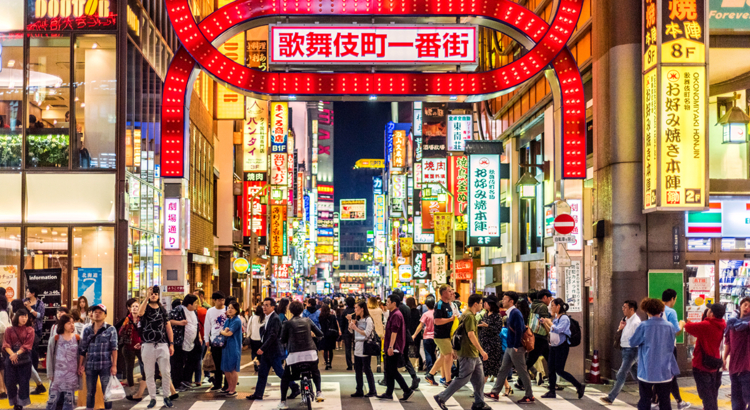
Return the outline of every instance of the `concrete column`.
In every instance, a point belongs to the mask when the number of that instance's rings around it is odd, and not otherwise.
[[[593,2],[593,61],[594,169],[593,208],[594,220],[603,220],[605,224],[605,237],[596,243],[598,265],[593,275],[594,297],[593,327],[594,333],[592,348],[600,351],[600,370],[603,377],[612,377],[612,371],[619,369],[620,353],[612,348],[613,336],[622,313],[620,308],[625,299],[641,300],[647,293],[647,229],[646,218],[642,213],[642,135],[641,62],[641,0],[598,0]]]

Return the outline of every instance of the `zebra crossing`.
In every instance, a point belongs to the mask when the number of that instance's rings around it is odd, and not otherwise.
[[[400,390],[396,389],[392,400],[384,400],[373,397],[369,398],[353,398],[349,395],[355,391],[354,374],[324,374],[322,384],[325,402],[312,404],[314,410],[441,410],[433,397],[445,389],[441,386],[433,386],[423,382],[407,402],[398,401],[402,394]],[[557,399],[542,399],[541,396],[547,391],[544,387],[533,386],[536,403],[520,405],[514,402],[522,397],[523,392],[517,391],[510,397],[501,396],[498,401],[486,400],[487,405],[493,410],[517,410],[530,407],[541,410],[635,410],[638,397],[624,392],[613,405],[605,406],[598,400],[606,394],[590,386],[582,399],[578,400],[574,389],[568,388],[558,392]],[[255,376],[240,376],[239,394],[236,398],[228,399],[214,393],[201,390],[181,394],[179,399],[174,401],[175,410],[276,410],[280,400],[279,382],[268,384],[263,401],[248,401],[243,398],[252,392],[255,382]],[[470,384],[460,390],[445,403],[449,410],[470,410],[473,400],[473,393]],[[146,410],[149,399],[134,404],[126,401],[114,402],[113,410]],[[286,401],[290,409],[306,409],[298,398]],[[492,384],[486,383],[484,392],[489,392]],[[163,402],[159,395],[157,402],[161,407]],[[383,393],[384,387],[378,385],[379,393]]]

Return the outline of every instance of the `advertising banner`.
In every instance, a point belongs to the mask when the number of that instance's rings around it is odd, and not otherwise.
[[[406,199],[407,197],[406,175],[402,174],[391,174],[391,186],[389,187],[391,192],[391,199]]]
[[[12,300],[16,298],[16,296],[23,295],[23,293],[19,293],[19,282],[18,267],[15,265],[0,265],[0,287],[6,288],[6,299]]]
[[[463,115],[447,115],[447,122],[448,126],[447,147],[447,151],[464,151],[466,140],[471,140],[473,136],[472,116],[468,114]]]
[[[287,167],[288,155],[285,153],[272,153],[270,157],[271,157],[271,185],[275,185],[288,186],[288,171]]]
[[[500,154],[476,154],[469,156],[469,199],[468,204],[469,224],[468,228],[469,246],[500,246],[500,181],[499,176]]]
[[[400,169],[406,167],[406,150],[407,140],[406,131],[402,130],[393,130],[393,150],[391,156],[392,168],[396,169]]]
[[[375,224],[374,228],[376,234],[385,235],[385,210],[386,206],[385,199],[385,195],[380,194],[374,196],[375,199],[374,204],[375,220]]]
[[[351,199],[345,200],[341,199],[340,202],[340,220],[366,220],[366,213],[367,203],[366,199]]]
[[[50,332],[55,320],[45,320],[48,318],[55,318],[59,307],[61,306],[61,286],[62,268],[52,268],[50,269],[28,269],[24,270],[26,277],[26,287],[34,287],[39,291],[38,298],[43,301],[45,308],[41,342],[38,347],[38,352],[43,356],[47,346],[50,336]]]
[[[271,64],[330,64],[353,63],[384,64],[457,64],[476,62],[477,29],[473,26],[455,25],[404,26],[398,25],[352,26],[326,26],[316,25],[270,25],[271,57]]]
[[[261,205],[261,195],[257,195],[267,184],[265,178],[266,174],[262,173],[246,173],[246,179],[243,183],[243,235],[247,237],[253,236],[251,230],[255,230],[255,235],[259,237],[266,236],[266,228],[267,222],[266,209],[267,205]],[[252,197],[257,196],[251,201]]]
[[[455,265],[454,278],[457,280],[471,280],[473,276],[473,259],[465,259],[463,260],[456,260]]]
[[[243,126],[243,172],[268,172],[268,135],[267,102],[247,97],[246,101],[245,122]]]
[[[468,156],[452,156],[448,158],[447,188],[453,196],[453,203],[452,210],[457,216],[465,213],[467,207],[468,197]]]
[[[434,228],[435,240],[436,243],[445,243],[449,242],[449,238],[447,236],[450,230],[453,229],[453,222],[454,216],[452,212],[437,212],[432,215]]]
[[[288,121],[288,102],[271,102],[270,114],[271,118],[270,133],[271,137],[272,153],[281,153],[287,151]]]
[[[424,158],[422,161],[422,177],[420,183],[423,184],[428,184],[433,183],[446,185],[447,173],[447,158]]]
[[[103,280],[102,273],[102,268],[78,268],[78,278],[77,282],[78,288],[78,295],[86,297],[90,305],[102,304],[102,284]]]
[[[269,254],[272,256],[285,256],[287,249],[286,218],[286,205],[270,205],[271,223],[269,235]]]
[[[181,249],[180,215],[181,213],[180,198],[165,198],[164,201],[164,249]]]
[[[422,232],[428,232],[432,233],[435,227],[433,215],[439,212],[445,212],[446,208],[446,203],[431,199],[422,199],[421,202],[421,210]]]
[[[446,157],[447,122],[447,104],[443,103],[423,103],[422,116],[423,121],[422,128],[422,158],[442,158]]]
[[[413,279],[420,280],[431,280],[430,270],[428,265],[429,253],[420,251],[413,251],[412,253]]]
[[[443,254],[432,254],[431,259],[431,274],[433,279],[438,285],[447,283],[447,255]]]

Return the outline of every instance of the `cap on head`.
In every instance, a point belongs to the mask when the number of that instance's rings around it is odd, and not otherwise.
[[[714,317],[718,319],[722,319],[725,315],[726,311],[726,309],[725,305],[717,303],[713,303],[708,305],[708,310],[709,308],[712,312]]]
[[[99,305],[94,305],[89,308],[89,311],[92,312],[96,310],[100,310],[107,314],[107,310],[106,306],[102,304],[97,304]]]

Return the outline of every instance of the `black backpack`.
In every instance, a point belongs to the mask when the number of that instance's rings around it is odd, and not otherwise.
[[[464,321],[461,321],[455,331],[451,339],[452,349],[458,351],[461,349],[461,345],[463,340],[466,336],[465,326]]]
[[[582,340],[582,336],[581,329],[579,322],[568,315],[570,322],[570,330],[571,334],[568,339],[569,341],[570,347],[575,347],[580,345]]]

